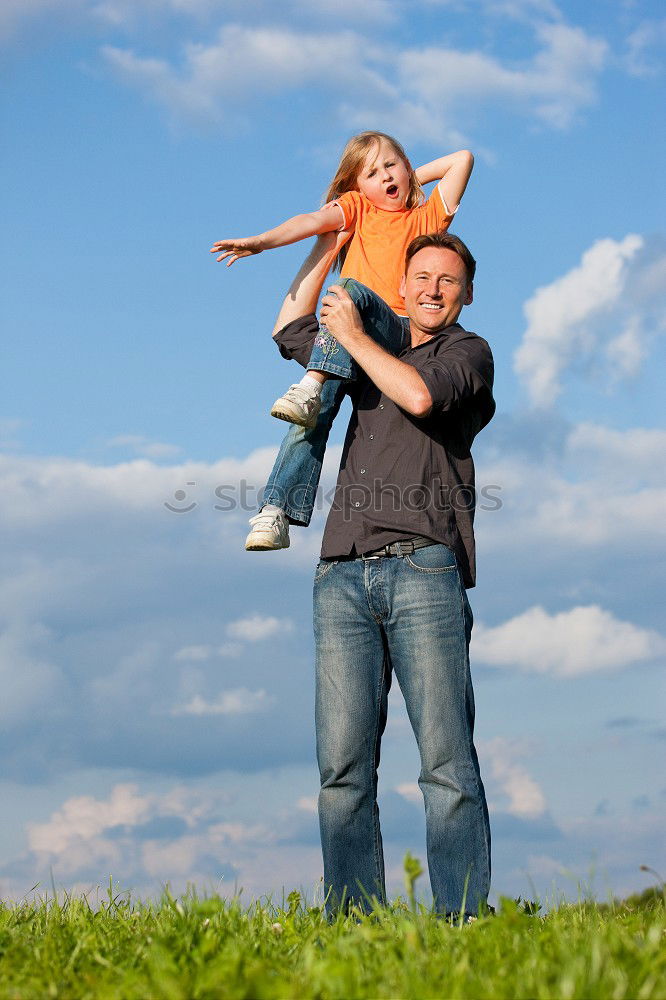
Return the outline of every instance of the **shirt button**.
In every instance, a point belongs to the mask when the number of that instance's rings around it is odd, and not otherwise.
[[[360,470],[361,474],[365,474],[366,470],[363,468]]]
[[[374,435],[372,434],[370,434],[369,437],[372,441],[374,439]]]
[[[355,507],[359,508],[358,507],[360,506],[360,502],[355,502]]]

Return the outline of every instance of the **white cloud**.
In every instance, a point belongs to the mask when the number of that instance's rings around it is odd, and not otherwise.
[[[0,702],[0,719],[6,729],[19,724],[30,726],[37,712],[42,711],[50,704],[62,680],[61,672],[51,660],[49,653],[53,642],[52,632],[39,622],[27,623],[14,619],[5,629],[0,628],[0,688],[2,695]]]
[[[220,645],[215,648],[215,654],[220,657],[225,658],[238,658],[242,653],[244,648],[241,643],[228,642]]]
[[[498,485],[502,508],[491,513],[480,512],[477,521],[477,544],[480,553],[501,553],[511,551],[520,559],[532,560],[534,551],[539,551],[541,564],[552,569],[553,559],[569,555],[570,560],[593,551],[601,554],[603,546],[612,544],[615,552],[624,551],[627,558],[652,557],[664,551],[666,524],[662,513],[666,506],[666,433],[658,429],[636,428],[620,431],[586,421],[571,428],[556,452],[532,456],[510,451],[504,441],[500,449],[477,455],[477,483]]]
[[[43,823],[28,823],[26,828],[29,852],[20,859],[20,865],[34,883],[48,865],[56,879],[105,879],[111,865],[122,881],[139,879],[148,889],[159,890],[156,881],[180,882],[184,890],[186,882],[204,883],[233,867],[232,856],[246,865],[258,850],[273,847],[274,835],[264,824],[221,820],[215,816],[225,798],[215,790],[193,791],[177,786],[162,794],[141,794],[137,785],[119,783],[105,800],[88,795],[71,797]]]
[[[143,436],[137,435],[126,434],[124,435],[118,435],[110,439],[106,444],[110,447],[130,448],[135,454],[145,457],[155,459],[172,457],[182,452],[182,448],[178,446],[166,443],[151,441]]]
[[[207,701],[199,695],[194,696],[187,704],[173,709],[171,714],[200,716],[209,715],[233,715],[250,714],[265,710],[275,700],[264,690],[251,691],[242,687],[223,692],[213,701]]]
[[[593,103],[596,98],[595,80],[605,61],[606,45],[602,40],[589,38],[581,29],[561,24],[546,24],[537,28],[536,34],[541,46],[530,61],[521,65],[504,62],[481,51],[461,51],[434,46],[403,51],[397,58],[402,92],[415,103],[423,102],[434,115],[441,116],[441,110],[483,102],[511,103],[515,109],[523,109],[557,128],[566,127],[577,112]]]
[[[254,449],[245,459],[223,459],[216,463],[188,462],[170,466],[156,464],[146,459],[107,465],[95,465],[82,461],[59,457],[47,458],[0,455],[0,478],[3,488],[0,498],[0,513],[6,528],[41,524],[81,524],[82,519],[123,517],[129,511],[172,519],[192,501],[213,511],[217,503],[226,519],[234,514],[247,518],[248,512],[240,510],[242,482],[248,484],[248,501],[251,505],[265,482],[276,453],[275,447]],[[229,504],[221,504],[214,490],[228,484]],[[165,503],[169,503],[177,510],[165,511]],[[186,498],[176,497],[178,491],[185,493]]]
[[[546,801],[543,791],[535,780],[529,774],[523,765],[516,761],[516,757],[522,755],[520,747],[502,737],[481,744],[480,751],[485,762],[490,769],[491,776],[500,791],[509,802],[502,808],[511,814],[523,819],[535,819],[543,815],[546,810]]]
[[[360,6],[357,0],[317,0],[316,5],[309,0],[282,0],[279,13],[283,19],[302,23],[306,20],[329,20],[332,16],[338,24],[370,23],[389,24],[394,22],[399,12],[400,0],[365,0]],[[112,25],[136,24],[140,19],[160,16],[164,18],[179,15],[201,22],[215,17],[219,19],[220,9],[220,0],[104,0],[97,2],[92,1],[91,10],[96,17]],[[225,0],[224,13],[227,17],[249,15],[249,19],[255,22],[266,20],[270,15],[275,16],[275,9],[269,0],[254,0],[249,10],[246,0]]]
[[[379,24],[392,24],[396,22],[400,13],[400,7],[404,4],[403,0],[365,0],[361,3],[356,0],[317,0],[316,5],[310,0],[291,0],[291,4],[294,14],[299,18],[316,16],[317,18],[328,19],[333,18],[336,24],[348,26],[364,22],[373,22]]]
[[[525,304],[524,310],[528,325],[521,343],[514,356],[514,369],[527,388],[532,406],[544,408],[552,406],[562,391],[562,378],[570,370],[583,375],[589,367],[595,376],[604,370],[611,384],[619,378],[636,376],[645,358],[653,336],[666,328],[666,254],[662,246],[649,243],[639,235],[629,234],[623,240],[601,239],[583,254],[580,264],[550,284],[538,289]]]
[[[89,24],[113,28],[128,27],[135,29],[143,24],[149,25],[157,19],[165,20],[177,16],[187,17],[196,22],[201,22],[212,15],[219,14],[219,0],[3,0],[0,4],[0,38],[13,36],[21,26],[42,21],[50,16],[57,16],[58,28],[61,32],[69,17],[73,24]],[[225,0],[225,12],[241,14],[246,6],[245,0]]]
[[[68,799],[59,811],[55,812],[47,823],[32,823],[28,825],[28,842],[31,850],[61,855],[78,839],[91,840],[109,828],[122,825],[134,826],[147,820],[153,810],[150,798],[138,794],[137,786],[129,784],[115,786],[108,801],[101,801],[89,796],[80,796]]]
[[[90,4],[90,10],[94,16],[102,21],[115,26],[135,22],[141,18],[159,15],[164,17],[176,14],[186,15],[192,18],[198,18],[213,13],[218,5],[218,0],[102,0],[98,3],[93,0]],[[240,7],[240,2],[235,5]]]
[[[472,655],[475,660],[492,666],[512,668],[530,673],[550,673],[562,677],[571,677],[599,671],[622,669],[643,661],[655,659],[666,654],[666,640],[658,633],[618,619],[597,605],[589,605],[550,615],[541,606],[535,606],[496,627],[487,627],[480,623],[476,624],[472,639]]]
[[[256,642],[293,631],[293,623],[288,619],[281,620],[275,617],[255,614],[254,615],[229,623],[226,628],[226,632],[231,638],[251,642]]]
[[[303,0],[289,0],[281,5],[276,25],[275,6],[264,2],[252,5],[253,16],[240,0],[226,0],[223,15],[227,21],[219,28],[220,9],[214,0],[26,0],[6,0],[0,11],[0,33],[10,34],[17,24],[63,8],[95,29],[121,29],[150,39],[153,22],[188,20],[202,41],[185,41],[176,60],[159,52],[144,52],[114,43],[101,46],[102,58],[117,77],[166,109],[173,118],[247,128],[246,108],[257,98],[311,88],[325,96],[326,112],[346,127],[368,127],[372,121],[408,139],[463,144],[468,141],[463,133],[477,108],[488,110],[494,106],[529,116],[552,128],[566,128],[578,114],[596,102],[598,78],[607,60],[607,43],[566,22],[550,0],[484,0],[472,14],[475,19],[499,17],[517,19],[528,25],[535,37],[531,53],[519,60],[493,55],[484,48],[460,50],[438,40],[450,37],[446,15],[441,18],[441,31],[428,30],[429,46],[401,46],[400,24],[415,17],[432,4],[389,0],[322,0],[316,4]],[[454,6],[454,14],[470,15],[469,4]],[[337,30],[320,29],[333,16]],[[381,36],[383,27],[391,28],[391,38]]]
[[[183,647],[174,654],[174,659],[182,662],[186,662],[190,663],[194,662],[207,661],[215,657],[230,658],[236,658],[242,654],[243,650],[243,646],[239,643],[224,643],[218,646],[208,645],[195,645]]]
[[[18,447],[19,443],[17,437],[17,433],[26,422],[19,418],[2,418],[0,421],[0,451],[9,450]]]
[[[225,0],[222,12],[220,0],[3,0],[0,4],[0,39],[13,36],[19,27],[42,20],[50,15],[58,17],[58,28],[62,30],[64,17],[70,16],[73,22],[113,28],[125,28],[135,31],[143,27],[149,31],[154,23],[188,19],[196,27],[220,20],[220,16],[245,18],[254,23],[275,18],[275,7],[270,0],[253,0],[250,6],[246,0]],[[313,5],[310,0],[282,0],[279,13],[283,20],[301,24],[312,20],[320,22],[335,18],[337,24],[351,25],[357,24],[392,25],[398,19],[405,0],[366,0],[360,5],[357,0],[319,0]]]
[[[6,775],[35,777],[94,764],[146,768],[171,774],[199,774],[218,767],[256,769],[266,760],[300,760],[308,751],[307,730],[310,666],[306,653],[295,659],[286,678],[277,674],[264,648],[281,661],[281,641],[295,626],[282,598],[288,588],[299,593],[314,564],[322,513],[309,531],[295,532],[291,549],[259,565],[243,548],[250,511],[242,509],[242,483],[261,489],[277,449],[264,447],[243,458],[166,466],[143,460],[103,466],[58,457],[0,456],[0,519],[3,524],[3,557],[0,572],[0,678],[3,684],[2,743]],[[182,488],[197,507],[179,515],[164,507]],[[330,448],[324,482],[326,489],[341,448]],[[175,739],[166,742],[160,735],[167,721]],[[243,726],[251,746],[247,751],[238,735]],[[307,617],[307,600],[298,605],[298,618]],[[282,697],[279,716],[271,699],[279,692]],[[233,502],[222,504],[217,487]]]
[[[604,65],[607,48],[605,41],[587,36],[582,29],[557,22],[541,22],[535,25],[536,49],[530,57],[519,62],[504,61],[481,50],[460,50],[439,46],[396,48],[349,30],[322,34],[285,28],[249,27],[234,23],[224,26],[213,43],[185,43],[179,66],[159,56],[145,56],[128,49],[106,45],[101,52],[110,67],[126,83],[135,86],[179,117],[239,122],[239,107],[258,96],[311,87],[328,94],[337,115],[350,125],[366,126],[371,119],[410,139],[459,137],[473,107],[495,105],[530,115],[554,128],[567,127],[578,112],[596,102],[596,80]]]
[[[23,23],[46,15],[57,15],[60,21],[71,14],[80,14],[85,8],[87,0],[3,0],[0,4],[0,39],[11,37]]]
[[[663,484],[666,477],[666,430],[651,428],[632,428],[625,430],[618,430],[589,422],[582,422],[573,427],[567,438],[566,445],[567,458],[588,472],[593,471],[597,477],[602,477],[609,486],[617,477],[617,469],[631,467],[631,475],[623,474],[624,484],[629,485],[645,482],[657,485]]]
[[[644,78],[657,77],[663,70],[663,63],[657,54],[659,49],[663,49],[666,43],[666,19],[644,21],[627,36],[627,50],[625,58],[625,67],[631,75]]]
[[[210,658],[213,651],[213,647],[205,645],[193,645],[180,648],[174,655],[174,659],[187,662],[192,661],[203,661]]]
[[[232,112],[234,102],[244,102],[254,95],[310,87],[355,90],[359,87],[371,94],[394,96],[396,91],[372,67],[373,58],[380,57],[377,48],[355,33],[343,30],[333,33],[317,34],[274,28],[249,28],[239,25],[226,25],[212,44],[187,43],[184,48],[182,69],[176,69],[164,59],[137,56],[134,52],[107,45],[102,51],[104,57],[121,78],[145,91],[148,95],[177,113],[219,120]]]
[[[394,790],[409,802],[415,804],[419,804],[423,802],[423,796],[420,788],[417,782],[404,782],[397,785]]]
[[[557,21],[561,16],[558,6],[551,0],[482,0],[482,5],[488,13],[509,17],[519,20],[527,20],[531,21],[536,18],[551,18]]]
[[[217,767],[216,745],[229,769],[261,768],[270,758],[300,760],[307,758],[311,670],[309,590],[321,525],[295,533],[292,548],[257,567],[243,551],[247,511],[215,511],[217,484],[237,484],[242,477],[262,483],[275,451],[263,448],[242,459],[164,467],[145,461],[101,467],[67,459],[24,457],[0,458],[0,511],[5,537],[0,583],[0,657],[5,695],[3,700],[4,760],[9,773],[19,776],[91,765],[149,768],[153,773],[200,774]],[[610,540],[619,576],[641,554],[654,555],[666,534],[663,509],[664,432],[638,428],[624,432],[585,423],[571,429],[563,450],[546,462],[505,455],[478,463],[479,482],[502,483],[503,509],[478,517],[480,554],[530,569],[531,583],[517,589],[501,620],[533,604],[534,574],[543,574],[544,602],[567,600],[565,605],[616,602],[618,584],[591,575],[582,581],[580,594],[570,594],[572,561],[596,558]],[[198,508],[185,516],[164,510],[164,500],[191,478]],[[304,637],[290,647],[290,671],[275,670],[283,662],[288,628]],[[332,450],[326,484],[334,477],[340,448]],[[169,742],[159,738],[167,719],[175,738]],[[20,722],[20,740],[6,735]],[[65,727],[70,735],[64,745],[59,734]],[[256,694],[279,698],[270,705]],[[243,686],[248,694],[228,698]]]
[[[611,370],[615,369],[616,377],[613,381],[617,381],[619,377],[632,377],[637,375],[648,354],[648,342],[643,334],[638,317],[628,317],[624,330],[608,342],[606,349],[606,354]]]

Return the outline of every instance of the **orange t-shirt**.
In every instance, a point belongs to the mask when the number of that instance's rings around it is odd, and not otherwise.
[[[448,228],[453,217],[444,204],[436,186],[425,203],[415,208],[393,212],[376,207],[359,191],[346,192],[334,201],[344,213],[344,229],[355,228],[341,273],[341,278],[352,277],[372,289],[399,315],[405,315],[404,300],[398,291],[404,271],[405,252],[409,244],[415,237]]]

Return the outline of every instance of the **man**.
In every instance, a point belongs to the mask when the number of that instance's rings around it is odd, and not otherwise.
[[[422,760],[419,781],[425,800],[428,865],[436,912],[473,915],[486,905],[490,876],[490,836],[486,800],[473,741],[474,706],[468,655],[473,617],[465,590],[475,585],[474,514],[474,469],[469,446],[494,413],[492,355],[487,342],[456,323],[463,307],[472,302],[475,261],[463,241],[445,232],[416,238],[408,248],[402,287],[410,327],[395,357],[366,334],[362,323],[362,287],[350,280],[329,290],[320,309],[322,322],[361,368],[360,378],[349,387],[353,405],[333,503],[327,522],[314,584],[317,754],[321,780],[319,815],[329,913],[353,902],[368,911],[372,895],[385,902],[383,854],[377,803],[377,770],[393,669],[401,687]],[[336,249],[322,237],[285,300],[275,337],[282,354],[306,364],[318,326],[312,311]]]

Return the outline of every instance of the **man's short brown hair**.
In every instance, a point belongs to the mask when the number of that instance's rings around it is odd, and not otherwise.
[[[476,269],[476,262],[468,248],[460,238],[445,231],[438,231],[433,233],[416,237],[409,245],[406,251],[405,262],[405,274],[408,269],[411,260],[420,250],[431,247],[451,250],[459,256],[465,265],[468,285],[473,283]]]

